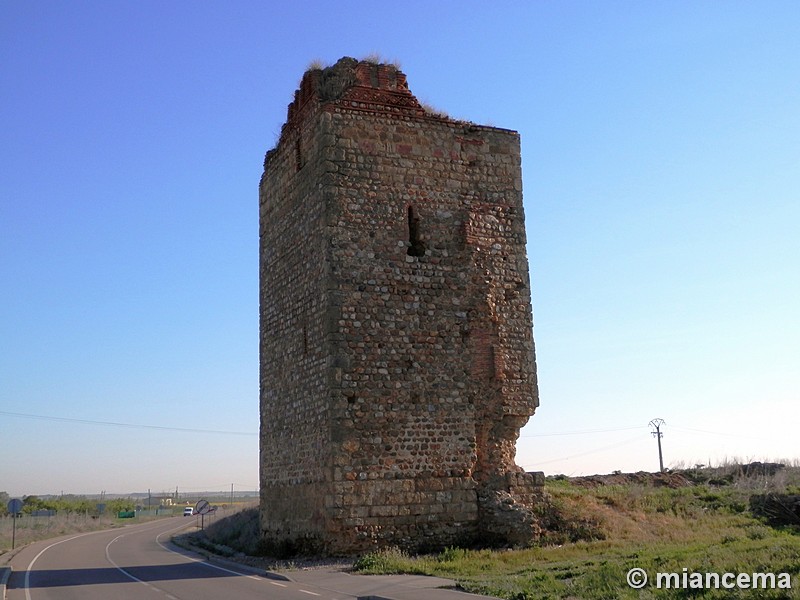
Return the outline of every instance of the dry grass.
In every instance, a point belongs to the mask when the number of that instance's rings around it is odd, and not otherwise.
[[[420,573],[454,578],[469,591],[515,600],[534,598],[686,598],[698,590],[630,590],[624,576],[633,567],[642,567],[648,572],[716,572],[751,573],[755,571],[788,572],[794,577],[794,590],[759,590],[758,596],[737,595],[729,590],[703,590],[702,598],[758,597],[763,598],[800,598],[800,527],[769,528],[749,511],[749,497],[763,489],[791,492],[800,472],[798,467],[785,468],[771,474],[725,466],[735,472],[733,482],[723,485],[700,484],[677,488],[647,486],[642,484],[584,486],[565,480],[548,480],[546,487],[548,501],[538,509],[543,523],[550,527],[540,546],[512,551],[449,549],[437,555],[411,557],[397,550],[370,554],[358,560],[355,567],[366,573]],[[722,473],[713,472],[703,474],[716,481]]]
[[[420,104],[427,114],[431,116],[446,119],[450,118],[449,114],[445,111],[438,108],[427,102],[421,102]]]
[[[235,512],[227,514],[221,519],[206,527],[203,536],[196,536],[195,542],[201,542],[203,537],[208,542],[209,548],[217,553],[230,556],[238,552],[253,556],[261,555],[261,537],[257,504],[242,507]]]
[[[121,526],[124,524],[117,519],[110,517],[93,518],[87,515],[74,513],[48,517],[33,517],[29,515],[24,515],[18,518],[16,524],[16,548],[33,542],[69,534],[87,532]],[[14,524],[12,517],[7,516],[0,519],[0,554],[11,550]]]
[[[367,62],[374,64],[385,64],[393,66],[400,71],[401,67],[401,64],[399,60],[395,59],[390,59],[384,56],[378,52],[374,51],[369,53],[365,56],[361,58],[362,61]]]
[[[66,535],[95,531],[120,527],[134,523],[140,523],[163,518],[169,518],[173,515],[167,514],[156,516],[140,516],[130,519],[119,519],[112,515],[94,516],[82,513],[60,513],[52,517],[23,515],[16,519],[16,526],[15,547],[19,548],[29,543]],[[14,525],[14,521],[11,516],[0,517],[0,563],[4,554],[11,550]]]
[[[319,58],[315,58],[310,61],[306,68],[306,71],[321,70],[329,66],[326,62]]]

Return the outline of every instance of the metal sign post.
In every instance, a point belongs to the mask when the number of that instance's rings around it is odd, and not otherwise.
[[[12,499],[8,502],[7,509],[12,515],[13,524],[12,529],[12,551],[15,547],[15,542],[16,526],[17,514],[22,511],[23,505],[23,501],[19,499]]]
[[[205,500],[201,500],[197,502],[195,508],[195,512],[201,516],[201,530],[204,530],[204,516],[212,511],[210,504]]]

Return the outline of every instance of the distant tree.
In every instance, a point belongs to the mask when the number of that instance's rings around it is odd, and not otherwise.
[[[106,513],[116,514],[122,511],[129,511],[134,510],[135,506],[133,501],[129,498],[116,498],[106,502]]]
[[[46,508],[45,502],[37,496],[33,495],[23,497],[23,512],[27,514],[31,514],[32,512]]]
[[[10,502],[10,497],[8,493],[4,491],[0,491],[0,516],[5,516],[7,513],[7,507],[9,500]]]
[[[64,509],[69,512],[78,513],[91,513],[96,511],[96,502],[93,502],[84,497],[72,497],[65,505]]]

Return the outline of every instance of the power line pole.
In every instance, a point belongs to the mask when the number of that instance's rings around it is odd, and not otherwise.
[[[655,429],[655,431],[651,431],[651,434],[657,439],[658,443],[659,458],[660,472],[664,473],[663,457],[662,453],[661,440],[664,434],[660,431],[660,427],[664,425],[665,423],[663,419],[658,418],[650,421],[648,425]]]

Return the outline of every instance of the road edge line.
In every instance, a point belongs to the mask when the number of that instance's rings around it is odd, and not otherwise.
[[[215,563],[250,572],[272,580],[285,581],[292,583],[297,583],[288,576],[281,573],[275,572],[229,560],[222,558],[206,549],[195,545],[183,539],[179,539],[176,537],[171,537],[169,543],[171,546],[203,556],[209,563]],[[174,552],[184,554],[183,552],[172,550]]]

